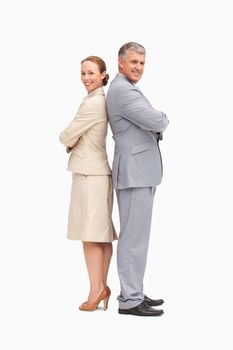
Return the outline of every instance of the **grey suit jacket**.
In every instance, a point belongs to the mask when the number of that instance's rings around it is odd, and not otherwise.
[[[113,188],[120,189],[132,187],[147,187],[156,186],[161,183],[162,175],[162,161],[158,143],[160,134],[165,130],[169,122],[165,114],[162,112],[155,110],[147,99],[138,88],[123,75],[118,73],[110,85],[106,99],[108,117],[115,142],[115,150],[112,168]]]

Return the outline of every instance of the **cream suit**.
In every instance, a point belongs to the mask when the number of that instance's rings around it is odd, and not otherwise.
[[[68,238],[85,241],[102,242],[110,242],[117,238],[115,230],[112,221],[112,211],[113,197],[111,171],[108,162],[106,151],[107,117],[104,92],[103,88],[98,88],[87,95],[84,99],[75,117],[60,135],[60,140],[71,152],[68,164],[68,170],[72,171],[73,176],[69,214],[68,223]]]

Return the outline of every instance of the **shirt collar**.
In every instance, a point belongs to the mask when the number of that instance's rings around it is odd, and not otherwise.
[[[136,87],[136,85],[123,74],[118,72],[116,75],[117,80],[118,79],[122,79],[127,81],[132,84],[132,85]]]
[[[97,95],[101,95],[105,96],[104,90],[103,87],[99,87],[101,88],[98,88],[89,93],[86,97],[87,98]]]

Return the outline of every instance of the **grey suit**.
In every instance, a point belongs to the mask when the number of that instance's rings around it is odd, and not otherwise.
[[[119,208],[120,222],[120,235],[118,244],[117,255],[118,270],[121,286],[121,293],[118,298],[120,303],[120,308],[125,309],[133,307],[141,303],[144,297],[143,290],[143,280],[146,263],[147,252],[149,239],[154,194],[156,186],[160,184],[162,177],[162,161],[158,143],[162,133],[166,128],[168,124],[168,120],[165,114],[154,109],[140,90],[123,75],[118,73],[109,88],[106,100],[109,121],[115,143],[115,149],[112,172],[113,186],[116,190]]]

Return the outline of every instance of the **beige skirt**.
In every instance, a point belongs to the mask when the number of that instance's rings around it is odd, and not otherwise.
[[[117,238],[116,232],[112,220],[113,193],[112,184],[112,179],[110,175],[84,175],[76,173],[73,173],[72,178],[72,186],[68,222],[68,231],[67,238],[69,239],[96,242],[111,242]]]

